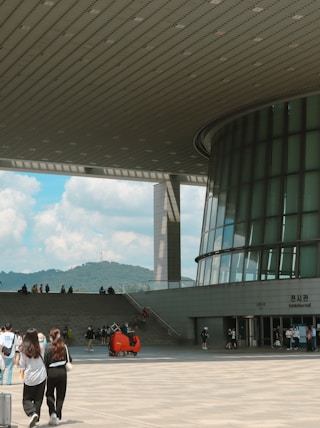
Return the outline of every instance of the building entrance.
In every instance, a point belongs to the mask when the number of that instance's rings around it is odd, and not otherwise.
[[[260,321],[259,317],[251,316],[247,316],[245,317],[232,317],[226,318],[224,324],[226,332],[228,328],[235,328],[236,330],[238,345],[244,347],[252,347],[260,345]]]
[[[289,327],[294,326],[314,326],[317,331],[317,342],[319,341],[320,325],[320,315],[314,315],[312,316],[308,315],[301,315],[297,316],[277,316],[261,317],[261,346],[273,346],[275,339],[275,332],[278,328],[282,337],[282,343],[285,336],[285,332]]]

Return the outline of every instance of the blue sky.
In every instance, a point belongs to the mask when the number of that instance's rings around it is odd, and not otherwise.
[[[134,182],[82,177],[71,177],[58,175],[20,173],[0,171],[0,246],[1,254],[0,271],[9,272],[34,272],[51,268],[65,270],[84,263],[104,260],[145,267],[153,270],[153,183]],[[181,186],[181,245],[182,275],[195,279],[197,266],[193,259],[198,255],[205,193],[205,187],[189,186]]]

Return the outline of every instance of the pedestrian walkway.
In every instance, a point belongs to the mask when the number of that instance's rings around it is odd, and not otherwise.
[[[315,353],[283,351],[257,348],[233,350],[203,350],[198,347],[144,347],[138,356],[109,357],[104,347],[96,347],[94,352],[85,352],[84,348],[77,347],[71,348],[74,369],[68,374],[68,390],[60,426],[74,428],[100,427],[105,428],[181,428],[215,427],[220,428],[299,428],[305,426],[309,428],[318,428],[320,424],[319,406],[320,400],[320,389],[318,385],[318,374],[320,366],[320,352]],[[28,420],[22,409],[22,381],[18,379],[18,369],[14,368],[13,385],[0,387],[0,392],[10,392],[12,396],[12,428],[28,427]],[[47,405],[44,399],[41,417],[38,427],[47,427],[48,419]]]

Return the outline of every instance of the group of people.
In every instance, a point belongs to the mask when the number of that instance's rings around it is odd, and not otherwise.
[[[67,381],[67,376],[66,363],[73,361],[68,349],[64,342],[62,334],[59,328],[54,327],[50,330],[48,343],[44,334],[39,332],[34,328],[29,328],[23,336],[17,333],[12,332],[12,327],[11,323],[7,323],[1,331],[0,338],[0,384],[3,383],[5,373],[7,370],[6,380],[6,384],[10,386],[12,379],[13,364],[19,365],[21,372],[21,378],[23,378],[23,392],[22,403],[25,414],[29,417],[29,427],[33,428],[40,419],[41,408],[44,396],[45,394],[49,415],[49,426],[57,426],[62,417],[62,409],[66,393]]]
[[[62,294],[73,294],[73,287],[71,286],[70,285],[67,292],[65,286],[66,285],[61,285],[60,292]]]
[[[120,330],[121,332],[129,337],[130,346],[134,346],[134,341],[133,337],[134,333],[134,329],[130,326],[128,322],[126,322],[121,326],[117,326],[119,325],[114,324],[115,328],[113,330],[112,326],[107,325],[103,325],[102,328],[94,329],[92,325],[88,326],[85,335],[84,333],[84,337],[87,341],[86,351],[93,352],[94,350],[94,341],[99,341],[103,345],[109,345],[111,336],[115,331]]]
[[[33,284],[31,288],[31,291],[29,291],[27,286],[25,283],[18,291],[19,293],[24,294],[26,295],[31,293],[32,294],[44,293],[49,293],[50,291],[50,287],[48,283],[44,286],[42,285],[44,284],[37,285],[39,284]],[[62,284],[60,289],[60,293],[63,294],[72,294],[73,292],[73,287],[71,286],[70,285],[67,291],[66,288],[64,284]]]
[[[300,346],[301,335],[298,327],[293,325],[287,328],[284,333],[284,344],[287,350],[299,350]],[[305,330],[306,350],[308,352],[313,352],[317,350],[317,332],[315,327],[311,325],[304,326]],[[279,325],[274,332],[274,337],[273,346],[276,348],[281,348],[283,339]]]
[[[107,290],[107,293],[111,295],[114,295],[115,293],[115,291],[113,287],[111,286],[109,286]],[[99,294],[106,294],[106,291],[102,285],[99,290]]]
[[[229,328],[227,331],[227,342],[225,348],[228,349],[236,349],[238,348],[237,337],[235,328]]]
[[[46,292],[44,293],[49,293],[50,289],[50,287],[48,283],[44,286],[42,285],[44,284],[37,285],[39,284],[33,284],[31,288],[31,293],[34,294],[41,293]],[[27,294],[31,294],[30,293],[26,284],[22,284],[24,285],[18,291],[19,293],[27,295]]]
[[[235,328],[228,328],[227,333],[227,341],[225,347],[227,349],[238,349],[237,335],[236,332]],[[207,344],[207,342],[209,338],[209,329],[206,325],[202,330],[200,334],[200,335],[202,339],[202,347],[203,351],[208,349]]]

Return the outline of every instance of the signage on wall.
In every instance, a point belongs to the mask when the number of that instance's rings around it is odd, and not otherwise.
[[[292,308],[304,308],[311,307],[311,303],[309,301],[309,296],[304,294],[305,295],[292,295],[290,296],[290,300],[289,307]]]

